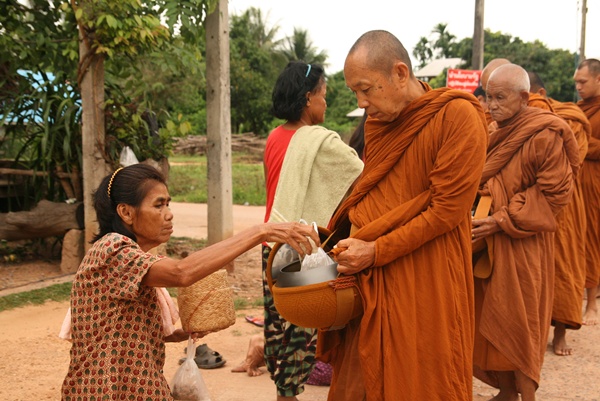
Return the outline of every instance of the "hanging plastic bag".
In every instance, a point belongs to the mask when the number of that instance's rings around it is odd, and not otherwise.
[[[177,370],[174,376],[172,384],[172,395],[175,400],[184,401],[211,401],[207,388],[197,365],[194,360],[196,347],[193,342],[191,335],[188,341],[186,355],[186,359]]]
[[[301,271],[311,270],[311,269],[328,266],[335,263],[335,262],[321,247],[317,247],[315,243],[308,237],[310,244],[311,242],[312,249],[310,254],[305,255],[304,259],[301,262]],[[318,233],[318,229],[317,225],[314,221],[312,225],[316,232]],[[307,223],[303,220],[300,220],[301,223]]]
[[[129,146],[125,146],[122,150],[120,154],[120,165],[124,167],[139,163],[138,159],[133,151]]]

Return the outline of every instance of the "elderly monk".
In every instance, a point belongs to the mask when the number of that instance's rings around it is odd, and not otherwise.
[[[348,53],[344,68],[346,84],[355,94],[358,104],[368,115],[365,127],[365,168],[353,191],[332,218],[330,225],[342,239],[334,250],[339,272],[346,275],[355,274],[362,293],[364,313],[341,330],[320,332],[317,344],[319,354],[333,365],[334,373],[328,400],[370,401],[393,400],[463,401],[472,399],[472,353],[474,329],[473,283],[470,236],[470,210],[475,197],[484,161],[488,137],[482,108],[476,98],[468,92],[443,88],[434,90],[414,77],[408,53],[398,39],[387,31],[369,31],[359,38]]]
[[[582,170],[581,181],[586,209],[587,221],[586,244],[586,265],[587,271],[586,275],[587,303],[583,318],[583,323],[589,325],[598,325],[598,315],[596,298],[598,294],[598,285],[600,281],[600,142],[600,61],[596,59],[587,59],[580,63],[575,73],[574,78],[577,91],[582,100],[577,103],[586,115],[592,126],[592,133],[589,139],[588,150]]]
[[[553,349],[556,355],[566,356],[572,354],[572,348],[568,346],[566,339],[566,329],[578,330],[581,326],[582,293],[585,283],[585,244],[586,222],[585,208],[580,180],[576,179],[572,198],[568,205],[557,215],[557,230],[555,234],[555,274],[554,297],[552,313],[552,322],[554,326]],[[537,73],[529,71],[530,89],[529,106],[533,108],[532,99],[540,99],[533,103],[544,109],[549,105],[556,114],[567,122],[573,132],[578,144],[580,169],[583,164],[588,147],[588,139],[591,134],[591,126],[585,114],[573,103],[562,103],[548,97],[543,81]]]
[[[510,60],[503,58],[496,58],[490,61],[483,69],[481,73],[480,80],[480,84],[483,89],[486,90],[487,84],[490,76],[493,71],[497,68],[502,65],[511,64]],[[487,108],[484,109],[485,113],[486,119],[488,126],[494,122]],[[493,124],[492,129],[493,130],[497,129],[496,124]]]
[[[573,174],[578,171],[577,144],[571,130],[565,121],[549,111],[528,107],[529,93],[529,81],[526,71],[518,65],[509,64],[498,67],[491,75],[487,87],[488,108],[499,128],[491,135],[479,193],[492,197],[491,216],[473,220],[473,241],[486,238],[487,252],[494,270],[488,279],[475,279],[476,323],[474,361],[474,373],[477,378],[501,390],[494,401],[517,401],[520,393],[523,401],[535,401],[551,318],[554,278],[554,232],[557,226],[555,217],[570,200],[573,188]]]

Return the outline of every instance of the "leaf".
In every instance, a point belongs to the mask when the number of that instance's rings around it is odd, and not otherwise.
[[[110,28],[116,28],[120,25],[117,19],[113,16],[109,14],[107,14],[106,17],[107,22]]]

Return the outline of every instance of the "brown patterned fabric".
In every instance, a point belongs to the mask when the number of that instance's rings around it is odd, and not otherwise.
[[[171,401],[172,397],[167,382],[162,373],[165,357],[162,322],[155,288],[142,285],[141,281],[148,270],[160,257],[145,252],[131,239],[116,233],[110,233],[94,243],[83,260],[74,279],[71,294],[71,306],[72,344],[69,369],[62,387],[62,401],[126,400],[153,401]]]

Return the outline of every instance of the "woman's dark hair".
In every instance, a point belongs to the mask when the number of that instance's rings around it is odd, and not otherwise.
[[[272,113],[275,117],[289,121],[298,121],[307,102],[306,93],[315,91],[325,82],[324,77],[324,70],[322,66],[315,64],[308,64],[302,61],[290,61],[277,79],[272,94]]]
[[[117,205],[122,203],[135,207],[139,207],[141,203],[146,196],[150,188],[148,184],[152,181],[167,185],[165,179],[161,172],[154,167],[144,164],[134,164],[116,171],[106,176],[101,183],[93,195],[94,207],[99,225],[99,233],[93,238],[92,242],[96,241],[108,233],[115,232],[128,237],[137,242],[136,237],[124,224],[117,212]]]

